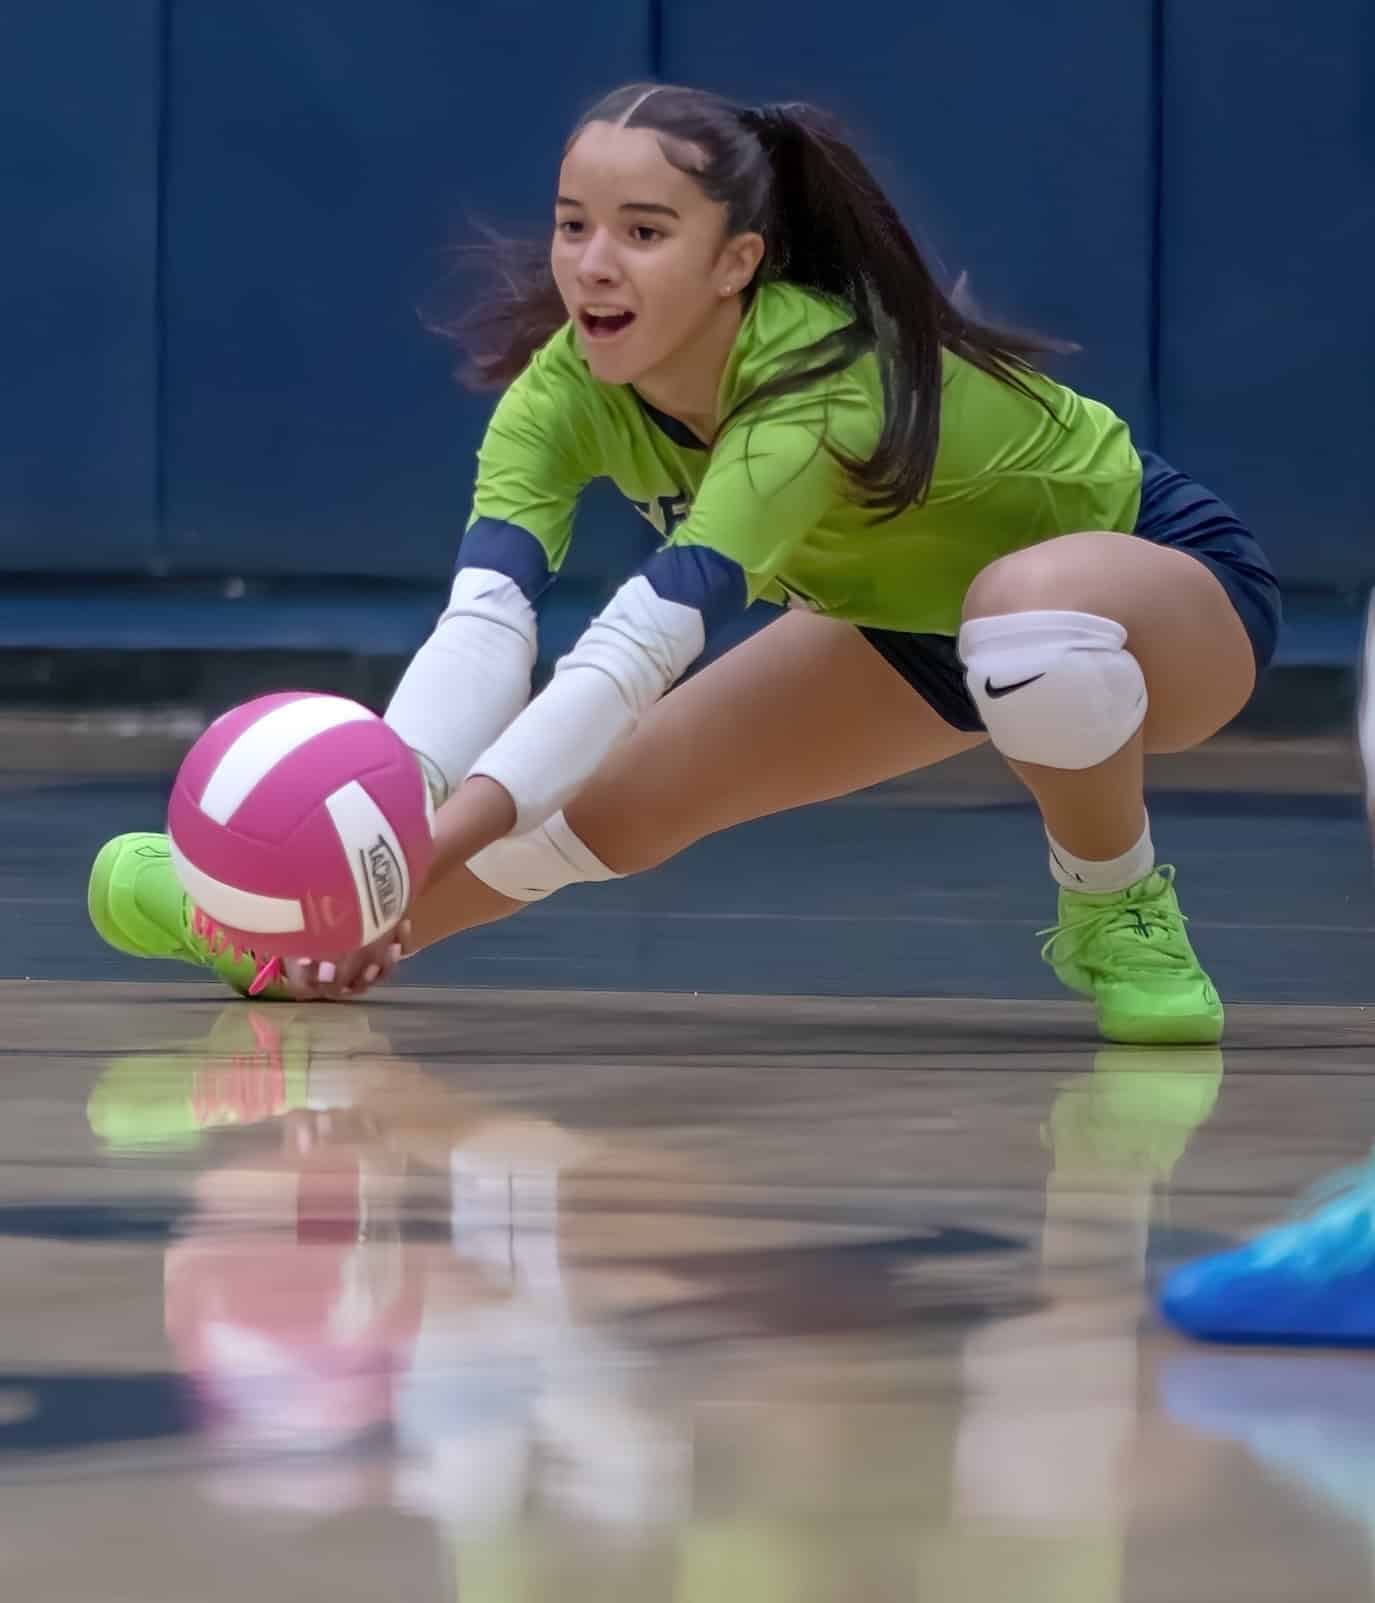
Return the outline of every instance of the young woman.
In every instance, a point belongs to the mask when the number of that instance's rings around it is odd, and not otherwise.
[[[742,110],[702,90],[639,84],[608,95],[574,129],[559,172],[552,247],[504,273],[507,292],[467,320],[477,378],[506,387],[481,447],[474,503],[447,609],[403,677],[386,716],[418,753],[440,797],[437,861],[401,936],[340,965],[294,965],[287,979],[296,996],[358,995],[411,950],[515,910],[567,884],[646,870],[716,829],[874,784],[991,740],[1026,785],[1043,814],[1061,906],[1046,955],[1065,984],[1095,1001],[1101,1033],[1125,1042],[1213,1042],[1222,1033],[1223,1007],[1188,943],[1168,869],[1157,869],[1143,798],[1143,755],[1201,743],[1241,711],[1274,648],[1280,605],[1268,562],[1234,514],[1206,490],[1135,447],[1121,419],[1038,372],[1033,359],[1050,345],[988,326],[945,295],[872,175],[821,113],[801,105]],[[661,534],[663,545],[593,621],[541,694],[528,700],[536,646],[534,602],[564,560],[579,491],[608,475]],[[112,841],[97,861],[90,902],[98,930],[123,950],[203,961],[243,984],[252,963],[210,949],[171,880],[159,836]],[[762,596],[792,603],[789,612],[664,698],[717,630]]]

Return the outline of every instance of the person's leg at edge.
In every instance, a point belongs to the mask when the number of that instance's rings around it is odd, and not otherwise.
[[[972,693],[995,743],[1038,803],[1049,840],[1051,871],[1061,888],[1059,933],[1046,952],[1062,981],[1096,1000],[1100,1029],[1111,1039],[1148,1043],[1216,1041],[1222,1029],[1222,1007],[1189,945],[1168,875],[1156,871],[1143,791],[1145,754],[1190,749],[1218,731],[1243,708],[1255,685],[1255,658],[1245,629],[1222,585],[1205,565],[1181,551],[1117,533],[1083,533],[1062,537],[1000,559],[977,577],[966,599],[961,645]]]
[[[1182,1264],[1166,1275],[1160,1286],[1157,1303],[1166,1321],[1188,1336],[1215,1342],[1370,1349],[1375,1343],[1375,1150],[1369,1149],[1349,1166],[1324,1177],[1298,1202],[1289,1217],[1240,1243]],[[1363,772],[1365,806],[1371,837],[1375,839],[1375,596],[1369,599],[1360,662],[1360,695],[1355,734]],[[1215,1373],[1200,1370],[1201,1384],[1191,1384],[1188,1372],[1175,1388],[1179,1416],[1212,1431],[1218,1411]],[[1248,1399],[1244,1414],[1249,1426],[1256,1417],[1254,1399]],[[1319,1439],[1305,1428],[1303,1439]]]

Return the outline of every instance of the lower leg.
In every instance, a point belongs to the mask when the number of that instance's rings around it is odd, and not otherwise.
[[[1208,569],[1187,554],[1138,539],[1089,533],[1066,536],[996,562],[977,579],[966,602],[966,617],[975,632],[992,625],[994,651],[1012,649],[1014,676],[984,675],[996,688],[1028,677],[1027,654],[1041,648],[1017,640],[1017,619],[1081,620],[1070,661],[1081,673],[1062,679],[1059,706],[1044,710],[1044,733],[994,741],[1038,802],[1050,840],[1062,858],[1139,868],[1137,878],[1152,866],[1143,785],[1146,752],[1186,750],[1203,742],[1242,708],[1254,687],[1254,660],[1249,640],[1225,591]],[[994,719],[1018,712],[1027,692],[1018,686],[1015,694],[1000,695],[991,703]],[[1026,612],[1021,609],[1065,607],[1083,608],[1082,613]],[[1054,872],[1060,883],[1074,889],[1077,879]],[[1049,682],[1031,685],[1031,694],[1046,692]],[[1134,717],[1133,697],[1142,704]]]
[[[1061,887],[1058,928],[1044,953],[1065,985],[1095,1000],[1100,1030],[1110,1039],[1141,1044],[1215,1043],[1222,1028],[1222,1007],[1187,938],[1168,872],[1156,873],[1143,793],[1143,759],[1147,749],[1179,750],[1203,741],[1242,707],[1255,679],[1250,643],[1224,589],[1207,569],[1186,555],[1117,536],[1085,535],[1065,537],[996,563],[971,587],[961,645],[971,689],[993,741],[1037,799],[1050,840],[1051,872]]]
[[[1016,762],[1008,764],[1036,798],[1049,837],[1079,857],[1091,860],[1112,859],[1129,850],[1140,838],[1147,824],[1144,797],[1144,743],[1138,730],[1114,755],[1086,770],[1074,771]]]
[[[1144,796],[1144,742],[1138,730],[1114,755],[1087,769],[1075,771],[1017,762],[1008,763],[1037,801],[1048,840],[1052,876],[1065,888],[1097,891],[1120,890],[1144,877],[1155,866]]]
[[[1139,662],[1126,648],[1126,629],[1109,617],[1074,611],[1039,609],[989,613],[967,621],[960,637],[970,685],[993,742],[1038,801],[1049,841],[1052,874],[1063,887],[1097,892],[1121,890],[1147,875],[1154,865],[1145,813],[1142,726],[1147,714],[1147,689]]]

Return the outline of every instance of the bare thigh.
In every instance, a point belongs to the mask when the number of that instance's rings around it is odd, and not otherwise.
[[[631,873],[657,864],[704,836],[748,820],[852,792],[942,760],[981,743],[985,736],[959,732],[943,721],[854,627],[794,610],[733,649],[660,701],[565,810],[572,829],[611,869]]]

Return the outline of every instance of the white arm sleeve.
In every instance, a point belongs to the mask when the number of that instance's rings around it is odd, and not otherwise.
[[[509,792],[518,812],[513,834],[523,834],[544,822],[575,796],[614,747],[630,733],[643,715],[701,653],[706,639],[702,614],[694,607],[661,598],[643,575],[626,582],[557,667],[550,684],[474,763],[471,773],[493,779]]]
[[[390,700],[385,720],[428,766],[443,776],[446,793],[461,781],[480,752],[513,720],[529,700],[531,675],[536,657],[536,620],[532,606],[512,579],[492,570],[465,566],[456,575],[447,606],[431,635],[413,658]]]

